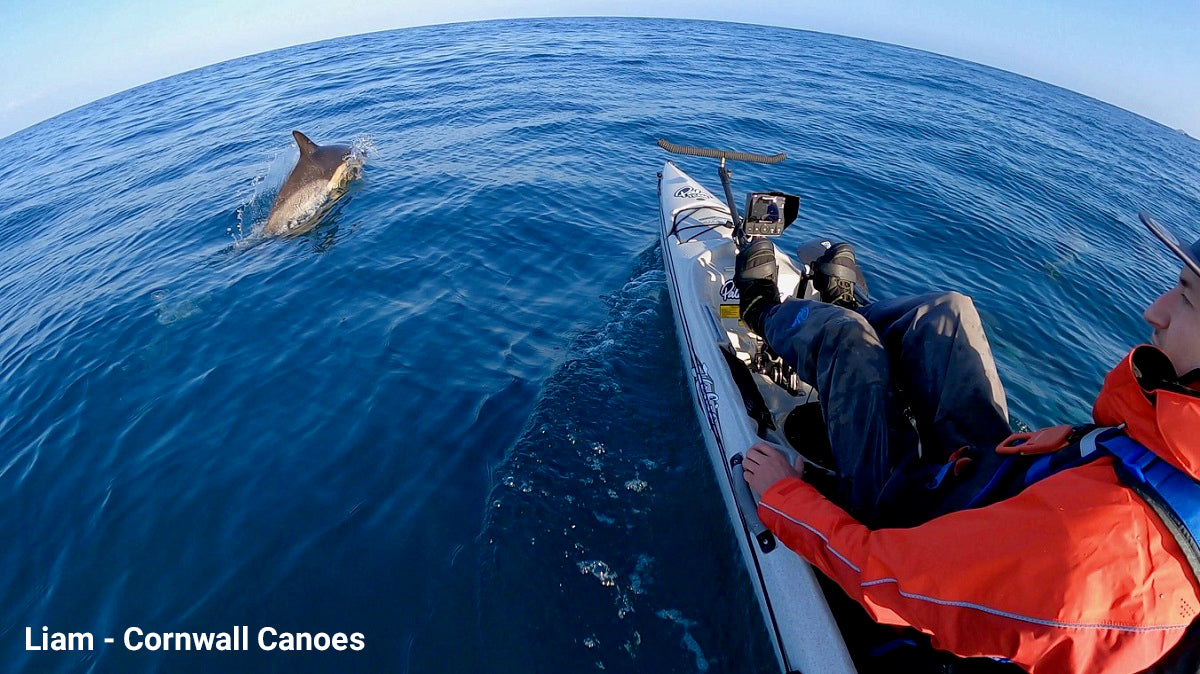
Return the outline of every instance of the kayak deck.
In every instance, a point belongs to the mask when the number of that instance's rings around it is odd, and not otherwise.
[[[790,375],[764,374],[762,364],[768,357],[761,342],[740,320],[737,291],[732,282],[736,255],[728,207],[668,160],[659,176],[661,238],[668,286],[684,363],[691,382],[692,396],[714,472],[782,672],[854,672],[854,667],[813,569],[793,552],[777,544],[758,518],[754,498],[741,475],[742,452],[762,438],[795,453],[783,432],[785,417],[799,406],[817,400],[814,388]],[[801,269],[786,255],[777,251],[778,283],[783,296],[812,296],[811,284],[802,283]],[[753,419],[748,409],[764,406],[768,412]]]

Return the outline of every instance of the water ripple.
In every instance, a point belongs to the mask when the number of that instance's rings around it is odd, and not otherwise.
[[[0,141],[22,170],[0,174],[0,535],[0,660],[15,671],[259,671],[300,666],[319,671],[754,671],[774,666],[703,452],[683,377],[658,253],[654,176],[664,159],[654,139],[790,155],[781,166],[736,166],[736,190],[783,189],[803,195],[801,219],[779,243],[786,249],[816,233],[854,241],[877,296],[953,288],[973,295],[987,325],[1016,420],[1034,425],[1084,420],[1101,376],[1129,345],[1146,338],[1139,312],[1171,278],[1178,265],[1143,233],[1134,213],[1144,207],[1187,229],[1200,197],[1200,146],[1181,134],[1105,104],[1018,76],[923,52],[834,36],[756,26],[647,19],[541,19],[434,26],[358,36],[260,54],[167,78],[93,103]],[[218,662],[205,654],[135,654],[108,647],[74,660],[15,649],[25,625],[119,635],[124,626],[209,632],[241,624],[366,633],[366,651],[285,659],[261,652]],[[295,157],[292,128],[322,140],[370,144],[364,178],[329,222],[294,240],[254,236]],[[680,166],[715,188],[712,163],[680,157]],[[729,44],[767,39],[774,51],[729,50]]]

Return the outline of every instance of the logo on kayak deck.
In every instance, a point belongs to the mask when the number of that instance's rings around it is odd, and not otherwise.
[[[707,370],[707,366],[701,362],[695,362],[694,383],[699,404],[704,411],[710,426],[719,438],[719,419],[718,412],[719,398],[717,394],[715,385]]]
[[[723,301],[733,301],[740,300],[740,293],[733,280],[728,280],[723,285],[720,291],[720,296]]]
[[[674,193],[674,197],[685,199],[695,199],[700,200],[713,199],[712,195],[700,188],[688,185],[679,189]]]

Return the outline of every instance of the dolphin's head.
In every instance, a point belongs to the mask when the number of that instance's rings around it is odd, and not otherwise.
[[[292,131],[300,151],[300,156],[277,196],[270,212],[265,230],[265,234],[292,236],[300,234],[314,227],[331,210],[335,202],[347,193],[349,185],[360,177],[365,160],[364,154],[347,145],[317,145],[301,132]]]

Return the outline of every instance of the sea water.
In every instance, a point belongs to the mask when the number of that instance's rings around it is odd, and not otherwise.
[[[1085,421],[1103,374],[1148,333],[1139,312],[1173,280],[1179,266],[1135,219],[1143,207],[1194,237],[1200,233],[1200,144],[1181,133],[1101,102],[1013,74],[918,51],[817,33],[744,25],[664,20],[577,19],[487,22],[407,29],[310,44],[214,65],[111,96],[0,140],[8,170],[0,176],[0,670],[17,671],[771,672],[775,663],[711,473],[685,383],[658,252],[656,174],[667,157],[654,140],[790,156],[781,166],[734,165],[736,191],[784,189],[803,196],[800,219],[779,242],[786,251],[814,234],[853,242],[876,298],[943,288],[973,296],[990,335],[1016,426]],[[362,179],[329,222],[296,239],[265,239],[257,233],[294,158],[293,128],[321,143],[355,143],[369,154]],[[242,634],[254,642],[260,632],[362,635],[363,649],[130,650],[126,632]],[[95,635],[93,650],[33,651],[45,632]],[[681,168],[717,191],[714,162],[676,157]]]

